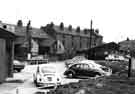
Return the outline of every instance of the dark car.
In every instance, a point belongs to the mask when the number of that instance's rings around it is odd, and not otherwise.
[[[83,63],[79,62],[81,63],[74,64],[69,67],[64,73],[64,75],[65,75],[70,78],[77,77],[89,77],[104,76],[109,76],[111,74],[109,68],[104,67],[104,66],[92,63],[85,62],[87,63],[81,62]]]
[[[87,60],[86,59],[84,56],[76,56],[73,58],[65,61],[65,64],[67,68],[71,66],[73,64],[78,63],[83,60]]]
[[[23,68],[24,70],[25,64],[24,63],[17,60],[15,60],[14,59],[13,64],[14,71],[20,72]]]

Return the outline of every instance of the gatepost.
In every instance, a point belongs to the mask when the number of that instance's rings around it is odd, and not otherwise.
[[[135,58],[133,56],[131,59],[131,70],[135,70]]]
[[[132,71],[135,70],[135,58],[134,57],[130,57],[129,59],[128,72],[128,77],[131,77]]]

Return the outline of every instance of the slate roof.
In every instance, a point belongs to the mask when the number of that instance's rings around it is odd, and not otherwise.
[[[120,49],[121,50],[126,50],[124,51],[129,50],[135,50],[135,40],[125,40],[120,42],[119,41]]]
[[[31,31],[31,34],[33,38],[50,38],[50,37],[47,33],[40,29],[32,27],[30,31]],[[16,34],[18,36],[25,36],[26,34],[26,27],[16,27],[15,35]]]
[[[2,28],[0,28],[0,37],[4,38],[13,39],[15,38],[15,34],[6,30]]]
[[[82,31],[80,28],[80,32],[77,32],[75,28],[71,28],[73,29],[71,30],[70,31],[68,27],[64,27],[63,29],[59,28],[61,27],[57,25],[53,25],[53,29],[58,33],[68,34],[71,35],[76,36],[89,37],[90,35],[89,34],[90,30],[88,28],[87,31],[89,33],[85,34],[83,29]],[[103,36],[95,32],[92,33],[97,36],[101,37]]]

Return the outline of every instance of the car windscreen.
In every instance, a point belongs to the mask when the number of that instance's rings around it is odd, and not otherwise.
[[[55,73],[56,71],[54,67],[42,67],[41,70],[42,73]]]

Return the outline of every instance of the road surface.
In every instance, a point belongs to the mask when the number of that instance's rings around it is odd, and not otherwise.
[[[17,73],[13,74],[19,78],[17,79],[24,79],[24,83],[18,84],[16,84],[16,88],[14,85],[15,88],[12,90],[8,90],[12,92],[8,93],[9,94],[35,94],[37,92],[48,92],[48,90],[44,89],[39,89],[34,85],[33,80],[33,74],[35,71],[37,67],[36,65],[26,65],[26,67],[19,73]],[[64,62],[52,62],[51,64],[56,67],[56,68],[62,79],[62,80],[61,84],[65,84],[73,82],[77,82],[80,80],[78,79],[69,79],[64,77],[63,73],[66,69]],[[6,92],[5,94],[7,94]]]

